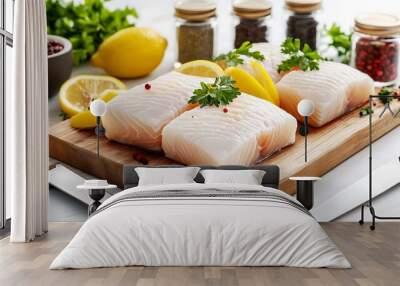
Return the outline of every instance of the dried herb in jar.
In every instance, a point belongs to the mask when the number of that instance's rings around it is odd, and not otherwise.
[[[267,31],[268,29],[265,23],[264,19],[247,19],[241,18],[239,24],[236,25],[235,30],[235,37],[234,48],[240,48],[241,44],[247,41],[251,43],[267,42]]]
[[[238,21],[236,26],[235,24],[235,32],[234,47],[238,48],[245,42],[255,43],[264,42],[268,42],[268,30],[267,21],[270,17],[272,9],[272,2],[268,1],[235,1],[233,5],[233,12],[237,17]]]
[[[175,5],[175,15],[177,19],[177,26],[176,30],[177,42],[177,62],[184,63],[195,60],[211,60],[214,55],[214,44],[215,24],[214,20],[216,15],[216,5],[214,1],[210,0],[206,1],[190,0],[186,0],[182,1],[177,1]]]
[[[317,31],[318,23],[314,17],[312,13],[300,13],[296,12],[290,16],[287,21],[287,38],[295,38],[300,39],[302,46],[307,43],[312,50],[316,50],[317,44]]]
[[[193,24],[189,23],[187,24],[183,24],[177,28],[178,46],[178,62],[185,63],[193,60],[197,60],[201,59],[206,60],[210,60],[213,58],[214,46],[214,30],[211,24],[205,23],[197,24]]]
[[[369,75],[374,81],[381,82],[390,82],[396,80],[398,74],[399,48],[399,44],[389,37],[388,39],[382,38],[378,39],[368,38],[361,38],[356,42],[355,55],[355,65],[357,69]]]

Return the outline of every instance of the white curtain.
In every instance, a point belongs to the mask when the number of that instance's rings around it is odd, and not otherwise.
[[[45,0],[17,0],[15,4],[14,31],[14,44],[13,51],[14,63],[12,91],[6,98],[6,186],[11,192],[11,231],[10,242],[28,242],[47,231],[48,179],[48,121],[47,60],[47,42]]]

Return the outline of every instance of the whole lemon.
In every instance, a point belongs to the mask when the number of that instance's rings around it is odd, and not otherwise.
[[[99,47],[96,53],[92,56],[91,61],[95,66],[103,68],[110,75],[121,78],[132,78],[144,76],[150,73],[159,65],[163,58],[167,44],[167,40],[154,30],[149,28],[131,27],[120,30],[105,40]]]

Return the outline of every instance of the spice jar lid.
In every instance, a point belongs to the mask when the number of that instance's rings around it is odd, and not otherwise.
[[[214,1],[210,0],[184,0],[180,1],[177,1],[175,5],[175,16],[184,19],[192,21],[202,21],[215,16],[216,12],[216,5]]]
[[[386,13],[368,13],[357,16],[355,20],[355,31],[371,35],[384,36],[394,35],[400,33],[400,16],[395,15]]]
[[[271,14],[272,6],[272,2],[271,2],[267,0],[243,0],[239,1],[236,1],[233,5],[233,9],[235,14],[240,17],[248,19],[256,19],[267,16]]]
[[[295,12],[304,13],[309,13],[317,10],[320,9],[322,0],[285,0],[286,5],[287,9]]]

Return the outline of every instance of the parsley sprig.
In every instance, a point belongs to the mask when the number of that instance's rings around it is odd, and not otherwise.
[[[390,87],[382,87],[378,94],[379,98],[379,100],[384,104],[389,103],[394,99],[391,97],[386,97],[388,96],[392,96],[396,95],[396,90],[394,88]]]
[[[222,54],[213,59],[215,60],[213,61],[225,61],[228,67],[235,66],[240,65],[238,64],[243,64],[244,60],[240,57],[242,56],[246,56],[261,61],[265,60],[264,56],[261,52],[257,51],[250,51],[251,47],[252,49],[252,44],[248,41],[246,41],[238,48],[231,51],[226,54]]]
[[[313,51],[308,44],[304,44],[303,49],[301,49],[301,43],[299,39],[288,38],[282,43],[281,48],[282,53],[289,57],[281,63],[278,67],[278,72],[286,72],[290,71],[294,69],[299,69],[304,71],[313,70],[319,70],[319,62],[322,58],[317,51]]]
[[[326,36],[330,38],[330,40],[329,47],[333,47],[336,50],[339,61],[344,64],[350,64],[351,42],[352,34],[347,34],[343,31],[341,29],[338,25],[334,23],[330,27],[326,27],[324,33]]]
[[[229,76],[222,76],[215,79],[214,83],[210,83],[200,82],[201,88],[193,91],[194,95],[190,98],[189,103],[194,104],[200,104],[200,107],[210,106],[214,106],[218,107],[221,105],[227,105],[233,101],[237,97],[242,93],[234,85],[235,81]]]

